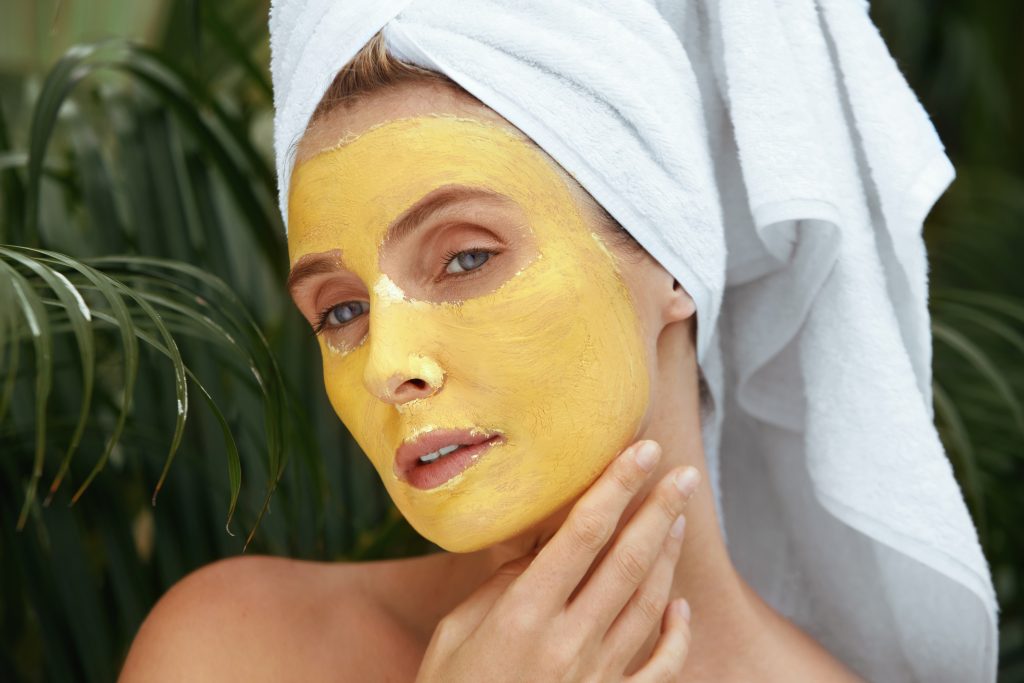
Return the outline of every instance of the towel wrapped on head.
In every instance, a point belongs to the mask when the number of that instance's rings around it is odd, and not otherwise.
[[[989,571],[959,489],[932,422],[927,263],[921,232],[924,217],[953,178],[953,170],[925,112],[898,70],[860,0],[376,0],[275,0],[270,11],[279,202],[285,219],[295,147],[335,74],[379,30],[392,53],[403,60],[446,75],[532,138],[588,191],[688,291],[697,306],[697,354],[714,406],[701,422],[709,473],[732,559],[743,576],[764,598],[869,681],[972,683],[996,679],[996,604]]]

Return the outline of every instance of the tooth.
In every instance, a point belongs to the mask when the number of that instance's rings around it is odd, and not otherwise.
[[[420,457],[419,460],[425,463],[433,462],[439,458],[448,455],[463,446],[460,444],[452,444],[441,448],[437,451],[435,451]]]

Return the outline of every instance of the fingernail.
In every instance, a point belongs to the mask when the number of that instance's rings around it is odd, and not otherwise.
[[[700,475],[697,469],[693,467],[689,467],[681,473],[677,473],[674,480],[675,485],[684,498],[689,498],[696,489],[700,479]]]
[[[660,450],[657,444],[651,441],[646,441],[640,445],[635,454],[635,460],[639,467],[645,471],[650,472],[657,463],[660,455]]]
[[[675,605],[677,612],[685,621],[689,623],[691,618],[691,609],[687,599],[680,599],[676,601]]]
[[[685,528],[685,518],[683,515],[679,515],[674,521],[670,528],[669,534],[676,539],[681,539],[683,536]]]

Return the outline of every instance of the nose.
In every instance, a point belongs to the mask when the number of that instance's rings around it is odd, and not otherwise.
[[[364,383],[368,390],[383,402],[399,405],[418,399],[429,397],[438,391],[443,384],[444,374],[439,364],[427,355],[413,353],[395,357],[385,352],[374,353],[373,349],[364,373]]]
[[[415,308],[385,275],[371,291],[369,319],[368,355],[363,377],[365,387],[381,401],[398,406],[414,400],[429,397],[441,389],[444,381],[444,372],[440,364],[429,353],[433,336],[418,316],[414,315]]]

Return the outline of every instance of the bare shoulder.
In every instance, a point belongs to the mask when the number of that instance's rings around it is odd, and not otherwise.
[[[410,679],[403,656],[409,637],[401,623],[382,606],[377,596],[380,587],[373,582],[374,568],[366,564],[309,562],[269,557],[249,556],[217,561],[186,576],[162,597],[141,626],[125,662],[120,679],[123,683],[172,681],[275,680],[336,680],[338,670],[374,680]],[[419,660],[411,661],[413,675]]]

